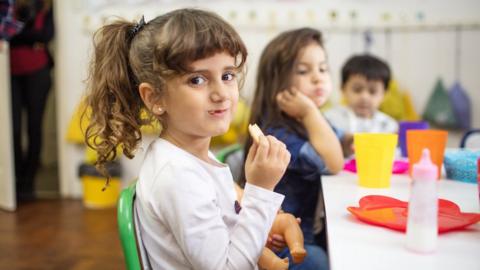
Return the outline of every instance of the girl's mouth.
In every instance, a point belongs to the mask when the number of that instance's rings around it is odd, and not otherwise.
[[[221,116],[225,115],[228,110],[229,109],[222,109],[218,110],[209,110],[208,113],[213,116]]]
[[[314,90],[314,95],[318,97],[320,97],[324,95],[324,93],[323,89],[318,89]]]

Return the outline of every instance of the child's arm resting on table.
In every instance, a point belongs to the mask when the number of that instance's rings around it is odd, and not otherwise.
[[[342,149],[339,141],[327,122],[318,110],[310,110],[302,120],[303,123],[306,128],[309,135],[309,141],[325,162],[326,166],[331,173],[334,174],[338,173],[343,167],[344,162]]]

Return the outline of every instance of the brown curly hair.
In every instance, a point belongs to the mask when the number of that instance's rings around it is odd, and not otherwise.
[[[105,168],[106,163],[116,158],[116,148],[120,145],[125,157],[132,158],[142,137],[140,126],[149,124],[154,120],[162,122],[162,118],[156,118],[144,104],[138,92],[139,83],[145,82],[154,86],[157,97],[161,97],[165,89],[166,80],[189,73],[189,65],[194,61],[208,57],[220,52],[227,52],[236,59],[236,65],[242,75],[247,55],[246,47],[236,31],[230,25],[217,15],[211,12],[194,9],[179,9],[157,17],[139,28],[138,24],[122,20],[103,26],[94,34],[94,55],[90,64],[88,82],[89,93],[86,98],[86,108],[91,108],[91,113],[83,113],[90,119],[85,134],[86,144],[98,153],[96,168],[109,179],[109,175]],[[148,119],[141,119],[142,109],[149,113]],[[135,27],[140,30],[133,31]]]

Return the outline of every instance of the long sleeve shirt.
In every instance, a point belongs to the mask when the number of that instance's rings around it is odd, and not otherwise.
[[[153,269],[256,269],[258,259],[266,242],[271,226],[284,197],[280,194],[247,184],[243,195],[241,211],[237,212],[235,208],[236,196],[233,179],[228,166],[220,163],[216,166],[206,162],[162,139],[158,139],[149,146],[139,175],[136,204],[143,241]]]
[[[34,9],[34,7],[30,7],[31,11],[29,11],[35,15],[27,20],[21,32],[12,37],[10,41],[10,70],[13,75],[24,75],[33,73],[45,68],[51,68],[53,62],[48,49],[48,42],[54,37],[54,31],[53,10],[51,9],[46,10],[42,9],[38,10]]]

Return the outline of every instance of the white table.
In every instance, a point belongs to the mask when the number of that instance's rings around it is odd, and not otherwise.
[[[372,189],[362,188],[357,185],[357,174],[343,172],[334,176],[322,176],[322,182],[325,205],[327,230],[330,264],[332,270],[355,269],[365,270],[382,269],[429,269],[480,270],[480,223],[471,225],[468,230],[454,231],[439,235],[437,251],[433,254],[425,255],[411,252],[405,248],[406,233],[399,232],[382,227],[370,225],[362,222],[349,213],[347,209],[348,206],[358,206],[358,202],[361,197],[374,194],[390,196],[408,202],[410,179],[407,175],[392,175],[390,189]],[[439,197],[450,200],[458,204],[462,212],[480,212],[480,205],[477,185],[448,180],[439,180]]]

